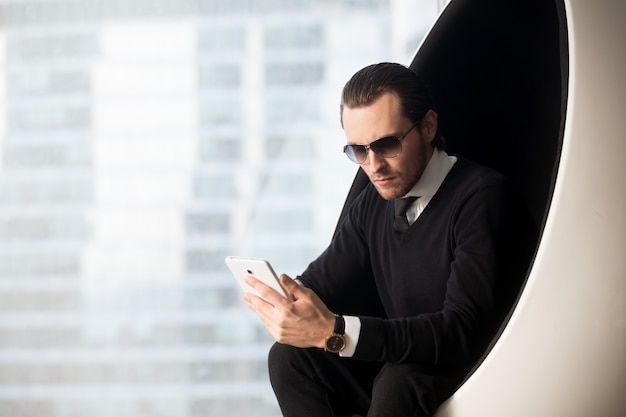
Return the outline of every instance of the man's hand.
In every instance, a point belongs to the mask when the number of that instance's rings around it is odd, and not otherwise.
[[[247,283],[257,290],[264,298],[261,298],[249,293],[243,294],[249,308],[259,316],[269,332],[277,342],[303,348],[310,347],[324,348],[325,340],[334,330],[335,316],[325,305],[313,291],[300,285],[284,273],[280,278],[280,284],[292,298],[286,299],[278,293],[252,276],[248,276]]]

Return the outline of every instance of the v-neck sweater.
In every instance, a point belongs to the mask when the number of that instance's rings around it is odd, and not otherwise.
[[[341,314],[358,315],[361,322],[361,332],[353,358],[373,361],[421,364],[432,373],[461,374],[471,368],[488,344],[512,304],[525,277],[536,242],[535,228],[528,212],[508,181],[494,171],[458,156],[457,161],[424,211],[405,233],[399,234],[393,230],[393,201],[384,200],[370,183],[355,200],[330,245],[299,277],[306,286],[314,290],[332,311]]]

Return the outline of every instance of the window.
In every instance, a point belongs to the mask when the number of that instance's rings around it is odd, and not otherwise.
[[[198,155],[201,162],[212,163],[210,162],[231,161],[235,161],[239,160],[242,154],[242,146],[241,142],[238,138],[218,137],[220,136],[213,137],[209,136],[200,139],[198,146]]]
[[[208,27],[199,29],[198,40],[198,46],[200,51],[212,52],[219,51],[229,52],[238,51],[243,51],[246,46],[246,35],[245,28],[240,28],[235,26],[235,27],[214,28]]]
[[[240,290],[223,263],[226,255],[267,257],[278,271],[298,275],[329,241],[356,167],[340,151],[345,140],[338,118],[338,96],[347,78],[366,64],[387,60],[409,63],[406,49],[433,23],[438,0],[421,2],[365,0],[292,0],[260,1],[124,0],[78,1],[0,0],[0,415],[62,417],[235,416],[278,417],[280,413],[268,381],[266,358],[272,339],[242,301]],[[431,18],[414,22],[405,9],[418,3]]]
[[[201,200],[213,200],[223,198],[232,198],[236,197],[236,190],[235,177],[231,174],[212,174],[208,173],[197,176],[194,183],[194,197]]]
[[[317,24],[310,26],[294,26],[275,28],[269,28],[266,33],[265,41],[267,49],[286,49],[315,48],[321,48],[324,42],[323,33],[323,28],[321,24]]]
[[[268,63],[265,70],[266,74],[266,81],[269,86],[300,86],[315,85],[322,82],[324,75],[324,64],[317,62],[307,62],[285,63]]]
[[[241,104],[239,100],[234,98],[224,97],[224,99],[207,101],[200,103],[199,102],[200,124],[210,126],[229,125],[237,125],[241,123],[242,119],[241,108]]]
[[[7,57],[13,62],[19,63],[23,61],[35,61],[51,59],[85,58],[97,55],[98,49],[98,44],[97,35],[89,33],[56,33],[54,32],[38,36],[30,35],[26,31],[24,36],[17,35],[8,37],[7,42]],[[32,7],[32,4],[23,4],[23,12],[28,6]]]
[[[220,64],[222,65],[203,66],[200,68],[199,79],[199,88],[232,88],[239,87],[241,80],[240,72],[238,65],[234,65]]]
[[[56,94],[62,94],[81,93],[85,94],[90,92],[91,86],[89,73],[85,70],[55,70],[43,71],[38,69],[28,70],[23,69],[7,75],[8,97],[26,97],[49,96]]]
[[[59,239],[71,239],[82,240],[89,236],[90,229],[86,219],[82,216],[69,214],[55,217],[50,214],[31,215],[27,214],[17,215],[17,214],[0,219],[0,238],[7,238],[40,241]]]
[[[48,139],[45,141],[25,144],[21,143],[5,146],[3,153],[3,157],[4,163],[7,168],[22,168],[35,169],[45,167],[60,166],[64,167],[89,166],[92,161],[90,144],[86,141],[55,141]]]
[[[8,113],[8,127],[9,131],[22,132],[26,132],[46,130],[57,130],[64,129],[68,130],[83,129],[87,129],[91,124],[91,113],[89,109],[81,105],[69,105],[65,107],[61,107],[53,103],[48,104],[50,105],[40,106],[34,104],[15,108],[9,108]]]
[[[274,125],[286,124],[291,125],[302,122],[315,122],[320,120],[322,111],[319,103],[319,99],[313,91],[306,94],[299,95],[292,93],[285,97],[267,98],[265,108],[268,122]]]
[[[272,136],[267,138],[266,145],[266,154],[268,158],[274,160],[283,158],[287,158],[291,160],[298,159],[315,159],[315,149],[314,142],[308,134],[303,133],[299,138],[298,135]]]
[[[190,236],[197,235],[215,234],[219,233],[224,234],[228,233],[230,224],[230,216],[228,212],[205,213],[203,212],[196,212],[187,214],[186,219],[187,232]]]

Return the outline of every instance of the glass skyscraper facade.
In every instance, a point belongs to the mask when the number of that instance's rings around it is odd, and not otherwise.
[[[325,0],[0,0],[0,417],[172,417],[237,416],[274,417],[280,414],[267,379],[266,355],[272,340],[255,316],[245,308],[239,289],[223,263],[226,255],[268,258],[279,273],[298,274],[328,243],[356,167],[340,152],[345,139],[339,123],[338,100],[343,84],[358,68],[387,59],[407,64],[439,11],[439,1]]]

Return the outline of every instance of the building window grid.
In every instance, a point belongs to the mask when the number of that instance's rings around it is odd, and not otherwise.
[[[244,62],[247,46],[241,26],[224,31],[219,41],[203,40],[212,30],[200,30],[198,36],[199,62],[211,61],[222,54],[233,57],[233,50],[240,54],[233,65],[215,66],[206,74],[199,69],[200,97],[212,97],[217,88],[230,97],[225,100],[203,100],[199,104],[200,129],[211,132],[210,137],[198,141],[199,166],[214,167],[217,161],[221,167],[242,154],[242,136],[225,139],[213,131],[242,124],[243,106],[239,98],[242,78],[228,71]],[[276,107],[284,107],[283,125],[309,123],[313,125],[321,122],[322,113],[314,107],[303,108],[300,88],[304,85],[320,87],[326,80],[326,69],[323,61],[302,60],[305,50],[317,54],[325,41],[321,25],[309,24],[302,28],[276,25],[265,28],[264,48],[270,59],[264,66],[264,87],[269,98],[274,92],[289,91],[273,110],[277,115]],[[205,363],[191,362],[172,365],[171,377],[186,367],[193,376],[188,381],[223,381],[219,375],[234,371],[242,381],[249,380],[264,387],[258,395],[251,393],[246,402],[242,401],[190,399],[183,408],[200,415],[232,415],[234,409],[246,414],[256,409],[259,416],[277,415],[275,405],[259,399],[267,396],[265,375],[262,370],[264,358],[260,357],[237,367],[227,360],[217,359]],[[23,50],[12,47],[8,49],[7,57],[18,62],[78,59],[82,62],[97,55],[98,47],[97,35],[55,37],[50,40],[29,38],[22,41]],[[54,129],[89,129],[94,125],[88,110],[59,109],[51,112],[44,108],[32,113],[18,111],[8,105],[15,116],[4,139],[5,144],[12,143],[19,135]],[[63,254],[29,255],[4,252],[5,262],[0,275],[8,278],[20,276],[42,277],[46,275],[79,277],[81,259]],[[8,98],[19,99],[40,94],[44,97],[74,93],[89,94],[92,87],[79,71],[75,73],[43,69],[42,74],[32,74],[32,80],[24,79],[10,87]],[[132,331],[119,327],[115,341],[144,345],[151,342],[163,342],[158,334],[170,334],[171,341],[194,343],[204,346],[222,334],[227,342],[233,342],[233,324],[229,323],[217,332],[208,327],[155,328],[163,332],[147,333],[140,331],[129,340]],[[21,191],[6,182],[0,186],[9,187],[11,198],[4,197],[9,204],[44,204],[61,202],[69,207],[79,207],[94,199],[94,192],[87,177],[87,184],[80,183],[64,193],[53,189],[45,192],[35,183]],[[311,212],[305,209],[288,214],[264,209],[256,215],[263,227],[257,230],[259,238],[257,247],[263,248],[262,239],[276,234],[305,232],[313,227]],[[237,289],[222,286],[218,289],[194,291],[176,295],[171,305],[175,310],[182,307],[205,311],[228,305],[234,307],[239,299]],[[315,157],[310,140],[297,134],[280,136],[268,129],[262,136],[269,164],[282,155],[296,158]],[[230,252],[223,250],[190,249],[186,251],[187,274],[201,280],[207,272],[219,273],[218,281],[226,283],[230,279],[222,270],[223,257]],[[228,229],[225,211],[218,211],[207,217],[186,213],[184,222],[188,236],[223,236]],[[196,202],[212,203],[214,198],[237,198],[236,188],[227,181],[220,185],[206,185],[212,182],[221,182],[225,177],[213,173],[205,176],[194,176]],[[265,182],[269,197],[279,198],[312,191],[313,173],[304,173],[279,181],[272,179]],[[84,342],[83,327],[69,328],[57,327],[37,342],[44,349],[52,340],[67,347]],[[71,157],[73,151],[66,154],[51,147],[48,151],[40,151],[61,167],[66,163],[87,166],[96,162],[87,156],[93,153],[87,146]],[[46,158],[35,153],[29,156],[28,149],[14,145],[6,156],[11,161],[3,169],[24,168]],[[292,245],[287,248],[276,245],[268,250],[259,250],[274,260],[291,252],[296,263],[309,261],[311,249],[303,245]],[[94,411],[96,403],[89,405],[68,401],[64,407],[92,417],[99,415],[115,416],[123,408],[101,407],[101,414]],[[62,19],[62,11],[42,7],[32,12],[37,18],[17,13],[12,14],[13,22]],[[36,415],[48,406],[52,417],[53,400],[36,404],[3,399],[0,409],[13,406],[29,410]],[[80,236],[94,232],[84,224],[73,231],[65,230],[62,222],[50,227],[52,239]],[[269,336],[253,321],[247,320],[241,329],[249,328],[243,333],[253,335],[248,343],[270,344]],[[114,375],[122,369],[86,367],[75,375],[66,373],[65,380],[87,375]],[[110,16],[138,12],[133,2],[124,9],[118,1],[114,6],[95,6],[97,12],[107,9]],[[39,238],[36,232],[6,224],[13,228],[12,237]],[[159,306],[143,304],[126,289],[129,311],[136,302],[144,308],[155,309]],[[163,2],[161,8],[175,8],[174,3],[178,3],[181,8],[194,9],[189,2]],[[71,295],[66,304],[59,304],[59,310],[76,308],[76,299]],[[292,50],[294,58],[275,59],[272,54]],[[381,8],[380,2],[359,2],[359,7]],[[145,375],[153,371],[148,368],[129,372],[124,378],[130,378],[130,374]],[[70,16],[79,16],[86,11],[79,7],[72,11],[66,10]],[[267,115],[266,122],[281,123],[280,116]],[[155,288],[147,287],[146,298],[158,295]],[[19,338],[0,338],[8,343],[20,343]],[[138,406],[132,400],[125,405],[127,410]],[[49,367],[54,374],[70,372]],[[227,178],[238,167],[223,171]],[[145,415],[143,411],[136,409],[132,417]],[[161,404],[162,409],[172,409],[172,404]],[[288,39],[285,35],[295,30],[296,35]],[[227,49],[219,47],[221,42],[228,45]],[[33,334],[25,330],[21,337]],[[16,160],[21,152],[22,164]],[[0,333],[8,331],[0,325]],[[293,111],[298,105],[302,111]],[[110,307],[119,306],[119,300]],[[284,153],[291,146],[292,152]],[[226,88],[220,81],[226,80]],[[42,186],[51,184],[43,181]],[[28,266],[36,258],[36,263]]]

